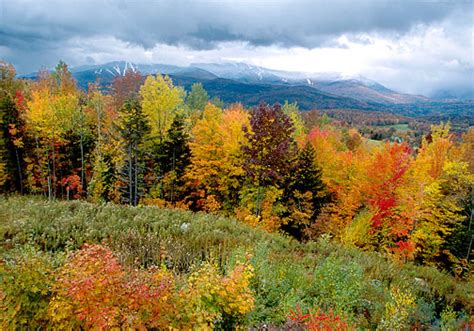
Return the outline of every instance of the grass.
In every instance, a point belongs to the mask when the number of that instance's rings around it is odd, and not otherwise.
[[[263,323],[281,324],[285,322],[289,313],[295,306],[331,308],[348,315],[351,320],[364,328],[375,328],[384,317],[386,304],[391,301],[390,290],[395,287],[405,288],[417,298],[417,306],[412,315],[411,323],[419,322],[422,316],[432,315],[426,323],[434,325],[439,322],[441,312],[452,306],[459,314],[474,314],[474,284],[461,281],[433,268],[414,265],[410,263],[400,264],[374,252],[365,252],[353,247],[344,247],[324,236],[317,242],[301,243],[280,234],[272,234],[248,226],[232,219],[216,215],[150,207],[131,207],[108,204],[99,205],[77,201],[46,201],[41,198],[29,196],[25,197],[0,197],[0,259],[11,262],[24,247],[55,256],[62,256],[81,247],[85,243],[105,243],[113,250],[125,265],[144,268],[154,265],[164,265],[178,275],[187,273],[196,265],[208,260],[216,262],[223,271],[239,256],[250,252],[255,271],[252,287],[256,300],[256,307],[247,317],[248,325],[259,325]]]
[[[408,124],[395,124],[391,125],[386,125],[376,126],[380,128],[384,128],[388,129],[392,128],[396,130],[401,132],[405,132],[410,130],[408,126]]]

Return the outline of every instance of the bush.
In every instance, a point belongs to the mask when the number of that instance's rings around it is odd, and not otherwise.
[[[474,311],[474,284],[458,280],[433,268],[397,263],[375,252],[365,252],[355,247],[338,245],[327,236],[314,242],[300,243],[282,235],[268,233],[220,216],[151,207],[131,207],[108,204],[96,205],[77,201],[71,202],[46,201],[35,197],[0,197],[0,244],[2,295],[2,328],[22,328],[26,320],[42,329],[54,316],[55,326],[84,327],[87,319],[127,327],[150,327],[168,325],[177,328],[186,328],[194,323],[226,329],[236,325],[255,326],[263,323],[277,325],[286,324],[290,311],[298,304],[305,309],[318,306],[325,315],[332,311],[363,328],[376,329],[381,322],[389,323],[390,308],[398,309],[391,289],[406,289],[415,301],[405,325],[436,325],[447,305],[454,307],[456,323],[467,321]],[[109,298],[100,284],[106,281],[117,297]],[[99,309],[80,315],[80,310],[97,303]],[[210,283],[215,292],[211,297],[206,296],[206,283]],[[79,250],[82,246],[96,249],[94,254]],[[93,314],[106,311],[107,320]],[[69,251],[70,256],[63,267],[61,262]],[[82,288],[82,292],[74,292],[74,286]],[[253,253],[249,261],[246,257],[246,252]],[[97,249],[105,243],[108,250]],[[206,313],[196,314],[196,307]],[[99,296],[105,296],[108,301],[102,302]],[[110,271],[107,280],[101,278]],[[79,308],[74,301],[82,302]],[[89,287],[83,285],[87,278]],[[160,307],[158,312],[152,307]]]
[[[345,260],[334,255],[331,255],[320,262],[322,263],[315,269],[312,287],[313,291],[317,293],[316,305],[327,310],[331,308],[339,313],[346,312],[353,313],[356,308],[360,305],[361,299],[361,292],[363,288],[364,280],[364,276],[362,268],[354,262]]]
[[[315,310],[311,309],[305,314],[299,306],[296,309],[291,311],[289,317],[290,320],[296,323],[296,325],[304,327],[305,330],[312,331],[319,331],[323,330],[332,331],[343,331],[356,330],[355,326],[346,321],[347,319],[335,314],[333,310],[331,309],[326,313],[319,308]]]
[[[58,255],[54,257],[47,253],[35,251],[32,247],[26,246],[21,249],[12,250],[0,263],[0,281],[1,285],[0,298],[0,322],[3,329],[23,329],[27,328],[36,329],[44,328],[48,323],[48,318],[47,314],[48,306],[52,293],[52,289],[55,279],[55,267],[60,263],[62,256]]]
[[[190,274],[182,288],[178,290],[175,277],[164,268],[151,268],[147,270],[140,270],[125,268],[119,264],[117,259],[108,248],[98,245],[86,245],[81,249],[71,254],[67,261],[58,272],[58,280],[54,287],[54,295],[49,304],[48,312],[52,327],[59,329],[95,328],[102,329],[118,328],[133,329],[165,329],[172,327],[177,329],[208,328],[221,325],[227,328],[236,326],[253,307],[254,299],[249,286],[253,273],[251,266],[245,263],[240,263],[226,276],[220,276],[215,265],[206,263],[194,272]]]

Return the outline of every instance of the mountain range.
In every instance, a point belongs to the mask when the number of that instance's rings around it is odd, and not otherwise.
[[[393,112],[401,115],[416,116],[425,115],[447,117],[460,116],[465,117],[474,122],[474,99],[463,100],[455,99],[431,99],[425,96],[400,93],[392,90],[374,81],[361,76],[355,77],[345,77],[337,73],[314,74],[274,70],[248,64],[231,62],[227,63],[195,63],[185,67],[165,64],[135,64],[124,61],[116,61],[104,64],[72,67],[71,71],[81,88],[87,88],[89,83],[98,82],[105,87],[109,86],[115,77],[124,75],[127,70],[138,71],[144,75],[159,73],[169,75],[175,84],[183,86],[186,90],[190,90],[192,84],[198,82],[202,84],[211,97],[217,96],[226,103],[240,102],[248,106],[256,105],[263,101],[270,103],[289,101],[298,103],[301,110],[322,109],[351,109]],[[35,78],[36,74],[25,75],[25,78]]]

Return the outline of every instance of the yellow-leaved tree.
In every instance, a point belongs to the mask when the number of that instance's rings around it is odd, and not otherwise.
[[[58,147],[65,143],[64,139],[67,132],[73,129],[74,118],[78,107],[78,94],[73,81],[64,81],[67,80],[72,80],[72,76],[65,75],[64,70],[61,63],[57,66],[57,71],[54,75],[44,74],[34,86],[31,95],[31,99],[27,104],[27,108],[25,112],[25,120],[27,129],[32,135],[36,144],[36,161],[32,160],[29,163],[29,182],[34,188],[35,184],[39,183],[45,193],[50,197],[56,196],[56,186],[57,182],[56,170],[58,163]],[[46,177],[46,181],[41,179]]]
[[[191,163],[185,175],[188,187],[193,191],[193,198],[196,208],[214,212],[222,207],[229,209],[237,196],[244,173],[242,167],[242,153],[241,146],[247,141],[241,127],[249,124],[249,115],[239,106],[235,106],[224,112],[219,108],[209,103],[205,108],[201,119],[197,121],[191,133],[194,139],[190,142],[191,156]]]
[[[174,86],[172,80],[167,76],[164,77],[159,74],[155,76],[149,75],[140,89],[140,95],[142,99],[142,108],[145,115],[147,116],[151,130],[151,137],[161,143],[164,139],[178,110],[179,110],[183,103],[185,93],[182,88]]]

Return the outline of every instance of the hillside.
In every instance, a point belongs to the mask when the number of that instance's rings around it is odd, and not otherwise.
[[[290,324],[290,310],[298,311],[296,307],[318,306],[327,312],[330,307],[350,324],[372,329],[396,322],[397,314],[409,314],[410,325],[427,327],[457,325],[456,315],[461,322],[463,313],[447,313],[451,306],[472,316],[474,289],[473,284],[458,281],[430,267],[418,267],[409,263],[401,265],[387,259],[376,253],[365,252],[333,243],[326,237],[314,242],[303,244],[277,234],[270,234],[222,216],[151,207],[130,207],[107,204],[100,205],[76,201],[72,202],[46,201],[41,198],[29,197],[0,197],[1,272],[3,300],[2,307],[15,307],[14,311],[2,309],[1,322],[4,329],[14,325],[21,328],[26,318],[30,326],[43,327],[51,323],[52,298],[57,298],[56,287],[47,285],[58,283],[58,270],[68,271],[63,267],[74,255],[65,260],[65,253],[70,254],[86,244],[106,244],[124,268],[133,267],[150,268],[155,265],[168,270],[179,277],[185,277],[205,261],[212,260],[223,273],[228,273],[239,258],[246,254],[253,271],[249,290],[254,299],[251,310],[233,320],[221,320],[223,329],[237,322],[243,327]],[[186,312],[182,310],[171,313],[177,322]],[[200,307],[202,315],[210,307],[203,301]],[[24,270],[34,270],[36,277],[31,278]],[[103,302],[95,308],[101,310]],[[161,315],[169,313],[163,309]],[[86,289],[82,295],[89,295]]]
[[[405,94],[394,91],[374,81],[361,77],[347,79],[337,74],[325,74],[317,75],[304,73],[273,70],[241,63],[198,63],[185,67],[163,64],[134,64],[124,61],[117,61],[99,65],[82,66],[70,69],[82,90],[86,90],[90,83],[98,82],[105,87],[109,87],[115,77],[123,76],[127,70],[138,71],[145,75],[158,73],[170,75],[175,83],[183,86],[189,91],[192,83],[202,83],[211,97],[218,97],[227,103],[240,102],[246,106],[254,106],[263,101],[270,103],[278,102],[283,103],[287,100],[291,102],[298,102],[301,110],[305,111],[315,109],[351,109],[389,112],[404,116],[431,116],[435,121],[460,120],[474,123],[474,100],[461,100],[451,99],[447,100],[431,99],[424,96]],[[36,79],[37,74],[31,74],[23,77]]]

